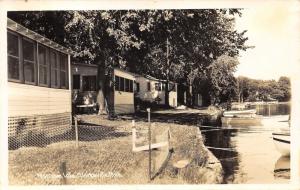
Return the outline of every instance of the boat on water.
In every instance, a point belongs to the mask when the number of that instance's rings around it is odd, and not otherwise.
[[[223,116],[226,117],[254,117],[256,114],[256,109],[250,109],[246,110],[236,110],[224,111]]]
[[[262,119],[268,120],[276,122],[288,122],[290,119],[290,115],[275,115],[271,116],[262,116]]]
[[[246,126],[262,126],[260,117],[256,117],[254,116],[252,117],[223,117],[221,118],[222,124],[222,126],[241,126],[239,127]]]
[[[273,139],[274,144],[276,148],[281,154],[283,156],[289,156],[290,154],[290,133],[287,131],[284,131],[280,132],[274,132],[272,133]]]
[[[274,172],[278,172],[290,170],[290,158],[286,156],[282,156],[276,161],[274,169]]]

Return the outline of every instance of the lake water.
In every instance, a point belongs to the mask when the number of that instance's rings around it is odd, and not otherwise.
[[[200,128],[205,139],[205,144],[209,149],[221,162],[224,172],[224,179],[223,183],[250,183],[254,184],[269,183],[288,183],[290,173],[289,169],[290,162],[289,157],[281,157],[281,155],[275,148],[272,138],[272,133],[276,127],[269,125],[266,126],[243,123],[244,124],[238,124],[227,126],[222,126],[219,131],[217,128],[201,127]],[[290,113],[290,104],[280,104],[278,105],[261,105],[256,107],[258,114],[265,115],[285,115]]]

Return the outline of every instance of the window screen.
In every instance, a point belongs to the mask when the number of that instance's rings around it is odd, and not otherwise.
[[[60,84],[62,88],[68,88],[68,74],[67,76],[68,61],[67,56],[64,54],[60,54]]]
[[[78,89],[79,91],[80,87],[80,75],[73,75],[73,89]]]
[[[59,74],[59,70],[57,58],[57,55],[54,50],[50,51],[50,56],[51,72],[51,87],[57,87],[58,85],[59,77],[58,79]]]
[[[46,48],[42,46],[39,46],[38,50],[39,66],[39,83],[42,84],[47,85],[47,70],[46,53]]]
[[[27,82],[34,83],[35,81],[34,75],[35,71],[34,64],[35,64],[34,51],[34,43],[23,39],[23,50],[24,68],[24,78],[25,82]]]
[[[116,76],[115,77],[115,90],[120,91],[120,77]]]
[[[7,33],[7,37],[8,53],[8,78],[11,79],[15,79],[19,80],[20,79],[19,70],[19,51],[18,36],[15,35],[10,33]]]
[[[83,92],[84,91],[96,91],[96,76],[83,76],[82,83]]]
[[[125,90],[126,92],[130,92],[130,84],[129,79],[125,79]]]
[[[125,83],[124,85],[125,82],[123,77],[120,77],[120,91],[125,91]]]

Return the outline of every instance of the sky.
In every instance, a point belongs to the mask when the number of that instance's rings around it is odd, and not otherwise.
[[[276,4],[246,8],[242,11],[243,15],[236,19],[236,27],[239,31],[248,30],[246,34],[249,38],[246,44],[256,47],[241,53],[239,60],[240,64],[237,69],[236,76],[246,76],[251,78],[267,80],[269,79],[273,79],[277,80],[280,76],[286,76],[290,77],[294,74],[295,68],[298,68],[295,62],[295,52],[296,48],[295,31],[295,12],[296,10],[293,4],[283,3]]]

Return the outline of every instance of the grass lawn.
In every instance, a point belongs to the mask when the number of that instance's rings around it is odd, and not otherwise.
[[[94,115],[81,116],[81,124],[79,128],[79,146],[77,149],[75,141],[65,141],[51,144],[43,148],[33,147],[23,147],[16,150],[9,151],[9,183],[12,185],[31,185],[78,184],[144,184],[149,183],[148,172],[148,151],[132,152],[132,143],[131,126],[129,120],[121,120],[110,121],[102,117]],[[173,153],[169,153],[164,149],[154,150],[152,156],[152,174],[154,178],[150,183],[160,184],[179,183],[208,183],[212,182],[212,171],[207,161],[208,157],[207,149],[205,149],[200,136],[197,136],[197,128],[190,126],[171,123],[156,122],[155,126],[153,129],[153,135],[161,133],[170,127],[171,137],[170,144],[173,149]],[[179,172],[173,165],[176,161],[183,160],[189,160],[189,165]],[[147,123],[143,121],[136,122],[137,128],[148,128]],[[168,158],[164,165],[158,164],[154,164],[162,160],[166,160],[168,154]],[[62,174],[67,177],[62,178]]]

